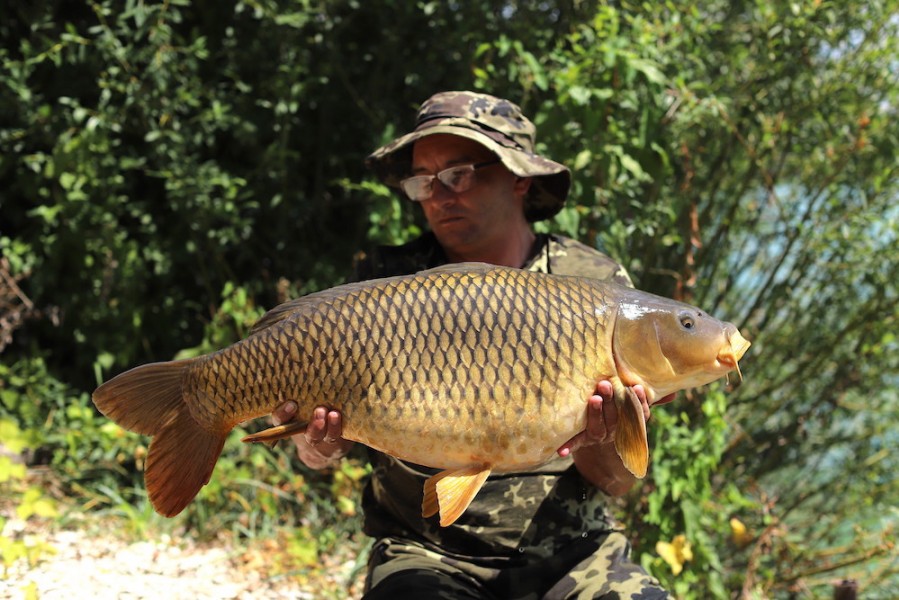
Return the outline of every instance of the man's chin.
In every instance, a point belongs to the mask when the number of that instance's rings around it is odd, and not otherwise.
[[[477,234],[466,220],[459,218],[448,220],[432,225],[432,230],[441,246],[449,252],[456,250],[461,251],[470,246],[472,240],[477,238]]]

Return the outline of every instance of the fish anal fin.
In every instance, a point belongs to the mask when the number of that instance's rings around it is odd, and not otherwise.
[[[624,465],[632,474],[639,478],[644,478],[648,469],[649,456],[648,443],[644,415],[641,402],[631,387],[625,387],[620,392],[616,390],[615,398],[618,411],[618,421],[615,433],[615,444],[616,450]]]
[[[483,485],[492,470],[488,467],[483,465],[477,465],[454,470],[443,471],[431,477],[425,482],[422,509],[422,515],[427,518],[439,512],[440,516],[439,524],[443,527],[448,526],[455,522],[467,508]]]
[[[279,440],[288,438],[294,435],[304,432],[308,423],[296,421],[291,421],[278,426],[274,426],[264,430],[245,436],[241,441],[247,443],[257,442],[268,443],[272,445]]]
[[[422,516],[425,518],[429,518],[439,512],[439,504],[437,494],[435,478],[448,472],[445,471],[433,476],[426,481],[424,485],[424,490],[422,504]]]

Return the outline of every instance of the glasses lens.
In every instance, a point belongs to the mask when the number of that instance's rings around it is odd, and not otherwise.
[[[422,201],[428,199],[431,194],[432,183],[435,177],[431,175],[419,176],[411,177],[401,181],[400,185],[410,200],[417,201]]]
[[[427,200],[431,197],[433,190],[433,183],[435,178],[439,180],[443,186],[455,193],[465,192],[471,188],[474,182],[474,173],[477,168],[500,162],[496,160],[476,165],[471,164],[448,168],[434,175],[413,176],[401,181],[400,185],[404,192],[411,200],[419,202]]]
[[[446,169],[437,174],[437,177],[444,186],[456,193],[460,193],[466,191],[471,188],[475,169],[473,165],[463,165]]]

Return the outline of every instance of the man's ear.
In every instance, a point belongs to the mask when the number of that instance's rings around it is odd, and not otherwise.
[[[531,186],[533,177],[517,177],[513,187],[514,192],[518,195],[523,198],[528,192]]]

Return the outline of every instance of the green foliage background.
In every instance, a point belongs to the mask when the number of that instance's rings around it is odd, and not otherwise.
[[[241,337],[256,317],[281,299],[341,282],[356,251],[370,243],[400,242],[420,231],[421,218],[363,170],[365,154],[410,126],[417,104],[439,89],[478,89],[515,99],[538,124],[540,149],[573,168],[574,186],[568,208],[545,228],[574,235],[623,261],[641,288],[690,301],[739,324],[753,343],[735,390],[712,385],[653,412],[653,471],[620,512],[635,540],[635,557],[682,597],[827,596],[833,579],[855,577],[868,598],[889,597],[899,566],[893,542],[897,520],[897,300],[897,95],[899,6],[895,0],[877,0],[858,6],[824,0],[797,2],[439,2],[307,0],[41,1],[0,7],[0,328],[0,413],[39,440],[32,460],[51,464],[88,510],[147,511],[139,479],[144,440],[116,430],[94,414],[87,395],[98,382],[135,364],[210,351]],[[356,457],[339,478],[307,472],[285,454],[233,446],[210,486],[177,523],[193,530],[226,527],[243,536],[291,525],[304,532],[289,542],[301,562],[340,545],[356,526],[352,498],[365,469]],[[692,557],[677,576],[655,548],[682,533],[692,546]],[[744,537],[733,535],[732,518],[748,528]]]

